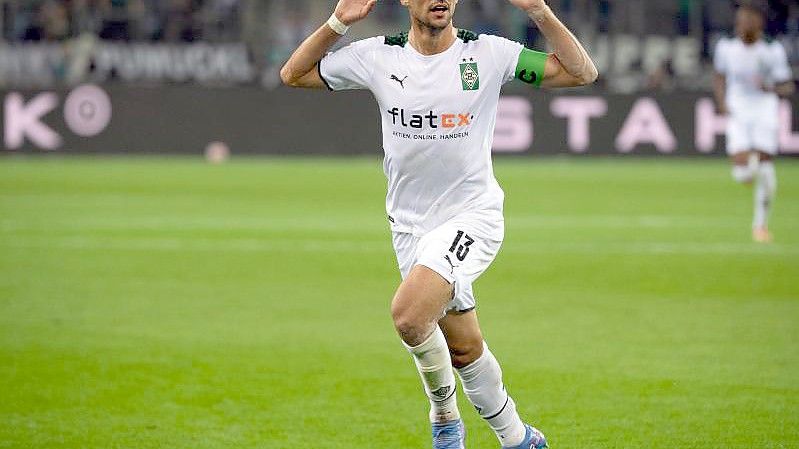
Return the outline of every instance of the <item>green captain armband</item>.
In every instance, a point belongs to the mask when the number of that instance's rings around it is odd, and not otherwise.
[[[515,73],[515,77],[521,81],[531,85],[539,88],[544,78],[546,63],[548,57],[548,53],[545,53],[523,48],[519,57]]]

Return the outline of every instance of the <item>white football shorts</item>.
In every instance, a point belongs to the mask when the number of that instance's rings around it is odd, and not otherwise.
[[[764,152],[772,155],[776,155],[778,151],[778,122],[776,114],[750,114],[731,114],[727,124],[727,154],[734,155],[742,152],[755,151],[753,150]]]
[[[393,232],[393,244],[402,278],[405,279],[415,265],[422,265],[433,270],[454,286],[454,296],[444,311],[466,312],[476,307],[472,284],[492,263],[499,251],[504,237],[504,219],[499,211],[462,213],[422,236],[416,236],[410,233]]]

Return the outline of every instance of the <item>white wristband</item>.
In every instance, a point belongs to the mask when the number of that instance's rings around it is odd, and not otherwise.
[[[328,26],[339,35],[344,35],[348,31],[350,27],[346,25],[338,19],[334,12],[331,16],[327,22]]]

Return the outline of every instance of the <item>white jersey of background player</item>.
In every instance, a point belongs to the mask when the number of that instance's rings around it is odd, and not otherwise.
[[[529,15],[555,50],[553,54],[535,52],[505,39],[455,29],[451,21],[458,0],[400,0],[409,10],[411,25],[410,32],[362,40],[329,55],[325,54],[353,23],[365,18],[375,6],[376,0],[340,0],[330,20],[301,44],[280,72],[283,82],[294,87],[371,90],[380,106],[385,156],[384,167],[388,180],[387,210],[392,224],[393,243],[403,280],[391,303],[395,328],[414,359],[431,406],[430,415],[434,449],[463,449],[466,433],[456,404],[454,367],[461,378],[465,394],[495,432],[503,448],[536,449],[546,447],[546,440],[539,430],[524,424],[503,384],[500,366],[483,341],[474,306],[471,283],[487,268],[497,254],[503,238],[502,193],[491,168],[491,150],[500,86],[515,77],[534,86],[567,87],[587,84],[596,80],[596,68],[582,46],[542,0],[508,0]],[[348,126],[344,114],[341,126]]]
[[[779,97],[793,94],[794,84],[784,48],[779,42],[768,42],[763,39],[764,16],[760,10],[752,6],[743,6],[738,9],[736,17],[736,37],[719,40],[714,55],[716,100],[722,113],[729,115],[727,130],[727,151],[733,163],[733,176],[736,181],[748,184],[755,180],[755,208],[753,224],[753,239],[759,242],[770,242],[772,237],[768,229],[768,213],[775,196],[777,183],[773,160],[778,152],[778,117]]]

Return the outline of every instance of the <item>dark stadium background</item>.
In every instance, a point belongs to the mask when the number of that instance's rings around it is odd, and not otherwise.
[[[368,95],[291,93],[279,85],[278,69],[298,43],[327,16],[334,1],[151,0],[2,1],[0,85],[4,99],[4,148],[11,152],[37,153],[52,150],[60,154],[85,153],[202,153],[209,143],[221,141],[235,154],[379,154],[378,123]],[[497,132],[496,152],[560,154],[569,153],[692,154],[721,153],[723,123],[716,118],[709,102],[713,43],[731,32],[735,2],[724,0],[674,0],[670,1],[554,0],[551,5],[589,47],[603,76],[592,88],[557,93],[561,101],[511,83],[504,92]],[[506,2],[491,0],[462,1],[456,17],[457,25],[474,31],[496,33],[537,48],[545,48],[540,36],[526,18]],[[772,0],[764,3],[768,9],[768,31],[783,43],[794,66],[799,66],[799,7],[794,0]],[[371,19],[355,27],[343,42],[378,34],[394,33],[406,27],[406,14],[397,0],[382,1]],[[781,140],[784,153],[799,153],[799,133],[792,102],[783,102]],[[32,113],[29,105],[38,98],[35,118],[57,134],[19,128]],[[332,118],[344,107],[354,132]],[[73,92],[76,87],[88,83],[99,86],[98,90]],[[574,96],[589,96],[589,103],[573,103]],[[65,107],[71,93],[73,109]],[[348,145],[329,145],[338,141],[348,141]],[[319,132],[300,132],[310,126]]]

